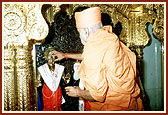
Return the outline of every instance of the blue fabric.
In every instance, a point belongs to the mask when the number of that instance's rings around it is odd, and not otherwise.
[[[42,104],[40,99],[39,92],[37,90],[38,102],[38,111],[42,111]]]
[[[35,45],[35,48],[37,52],[38,45]]]

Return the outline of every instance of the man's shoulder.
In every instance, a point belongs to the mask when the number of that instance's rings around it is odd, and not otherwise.
[[[103,29],[99,29],[96,36],[105,41],[106,42],[107,41],[111,42],[110,41],[112,42],[118,40],[118,37],[115,33],[111,32],[108,31]]]

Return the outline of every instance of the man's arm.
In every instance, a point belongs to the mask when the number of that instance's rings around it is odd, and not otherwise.
[[[78,60],[82,60],[82,56],[81,55],[83,54],[77,54],[67,53],[62,54],[66,56],[63,57],[67,58],[65,57]]]
[[[82,54],[78,54],[68,53],[64,53],[56,51],[52,51],[48,54],[51,55],[54,57],[56,56],[57,58],[53,61],[59,61],[65,58],[67,58],[65,59],[69,58],[77,60],[82,60]]]
[[[91,101],[96,101],[90,94],[89,90],[82,90],[78,87],[74,87],[70,86],[65,88],[66,92],[69,96],[76,97],[80,97],[86,100]]]

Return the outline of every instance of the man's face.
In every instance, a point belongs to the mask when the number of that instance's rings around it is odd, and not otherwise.
[[[86,42],[87,38],[87,33],[85,29],[77,29],[80,35],[81,42],[84,46],[85,45],[87,41]]]

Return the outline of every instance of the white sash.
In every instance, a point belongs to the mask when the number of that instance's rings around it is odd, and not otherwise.
[[[81,63],[75,63],[73,67],[74,71],[74,72],[73,76],[74,80],[79,80],[79,88],[82,90],[84,90],[84,87],[82,83],[79,79],[78,72],[78,68],[80,64]],[[80,98],[79,99],[79,108],[78,106],[79,110],[80,111],[84,111],[85,105],[84,100]]]
[[[38,71],[39,71],[44,81],[51,91],[55,92],[57,89],[59,85],[60,81],[62,75],[64,70],[64,66],[60,65],[55,63],[55,67],[54,74],[53,76],[49,68],[47,63],[43,65],[39,67],[38,66]]]
[[[74,72],[73,76],[74,80],[79,80],[78,72],[78,68],[80,64],[81,63],[75,63],[73,67],[74,71]]]

